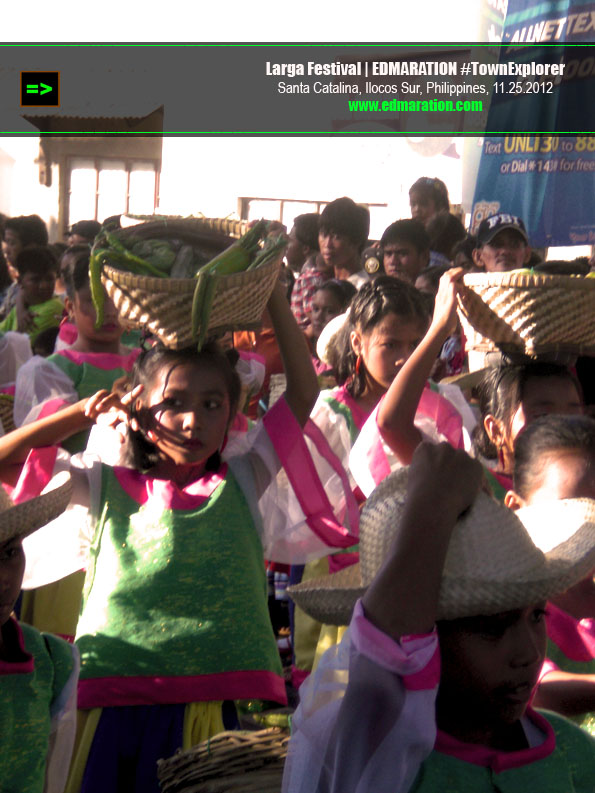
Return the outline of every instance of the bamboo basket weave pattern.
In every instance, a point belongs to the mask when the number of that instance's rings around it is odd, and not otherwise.
[[[162,278],[137,275],[104,263],[102,271],[102,281],[120,316],[132,326],[153,333],[168,347],[177,349],[192,345],[191,312],[196,278]],[[282,254],[278,259],[253,270],[230,275],[215,276],[217,283],[208,329],[209,336],[231,330],[245,330],[256,329],[260,326],[262,315],[277,279],[282,259]],[[126,232],[138,236],[155,238],[184,235],[187,242],[194,238],[198,246],[204,236],[211,243],[215,231],[221,235],[213,255],[222,250],[233,241],[222,233],[240,234],[243,230],[241,222],[213,219],[193,220],[188,221],[154,222],[130,228]]]
[[[289,732],[280,728],[271,728],[254,732],[240,731],[226,731],[184,752],[178,751],[173,757],[158,761],[158,777],[163,793],[280,793],[284,766],[289,738]]]
[[[14,398],[10,395],[0,394],[0,418],[5,434],[14,430],[15,429],[14,418]]]
[[[459,314],[467,342],[467,348],[487,352],[497,350],[523,352],[529,355],[561,351],[579,354],[592,354],[595,350],[595,280],[568,276],[535,275],[519,273],[466,274],[458,298]]]

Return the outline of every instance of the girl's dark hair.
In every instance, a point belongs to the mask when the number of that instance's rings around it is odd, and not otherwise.
[[[351,347],[350,332],[356,329],[363,334],[367,334],[389,314],[393,313],[403,320],[418,320],[426,323],[430,317],[428,303],[420,292],[408,283],[391,276],[382,275],[362,286],[352,300],[347,320],[337,335],[336,339],[329,349],[329,362],[334,370],[338,385],[347,384],[347,389],[354,398],[360,397],[364,392],[366,385],[366,374],[365,365],[360,361],[359,371],[356,371],[357,356]]]
[[[468,234],[454,245],[452,251],[452,256],[453,260],[460,253],[473,262],[473,252],[477,246],[477,241],[475,235]]]
[[[459,242],[465,239],[467,235],[465,228],[459,219],[446,210],[441,210],[428,221],[427,226],[427,232],[430,239],[430,250],[438,252],[452,260],[454,246]]]
[[[420,193],[426,199],[430,199],[434,201],[437,210],[444,210],[448,212],[450,208],[448,190],[444,182],[438,178],[422,177],[411,185],[409,190],[409,194],[415,192]]]
[[[20,216],[6,219],[4,226],[4,231],[10,230],[18,236],[22,246],[34,245],[47,246],[49,238],[46,223],[37,215],[30,215],[28,216]]]
[[[418,275],[417,278],[424,278],[431,284],[437,294],[440,279],[444,273],[448,272],[452,267],[448,264],[444,265],[436,265],[424,268]]]
[[[142,352],[137,359],[130,374],[129,383],[131,390],[142,383],[147,391],[151,387],[159,371],[167,366],[171,370],[177,365],[188,364],[215,369],[223,376],[229,397],[230,407],[230,418],[234,416],[239,404],[241,386],[240,379],[235,369],[239,355],[234,349],[224,351],[215,341],[208,341],[199,352],[193,347],[174,350],[167,348],[160,343]],[[142,418],[133,406],[131,413],[137,420],[141,429],[137,431],[128,430],[128,451],[131,463],[137,470],[147,471],[154,467],[160,459],[157,447],[148,439],[142,426]],[[206,470],[217,471],[221,465],[220,455],[218,450],[207,461]]]
[[[357,290],[353,284],[347,280],[331,279],[317,287],[314,293],[321,291],[327,291],[331,293],[340,304],[340,313],[343,313],[346,309]]]
[[[21,277],[28,272],[41,276],[53,271],[57,272],[57,264],[55,256],[48,247],[37,245],[30,245],[20,251],[17,255],[15,263],[15,267]]]
[[[74,301],[74,293],[89,285],[89,269],[90,247],[84,244],[77,245],[68,247],[64,252],[60,260],[60,270],[62,278],[66,288],[67,296]],[[66,256],[71,257],[73,260],[64,265],[63,261]]]
[[[595,419],[581,415],[548,415],[536,419],[519,434],[515,444],[513,485],[516,492],[523,498],[527,498],[531,491],[532,484],[542,470],[541,459],[543,455],[550,453],[560,453],[566,451],[575,451],[587,458],[589,467],[595,471]]]
[[[545,362],[532,362],[525,364],[506,364],[490,369],[485,375],[478,387],[480,419],[473,432],[473,442],[474,450],[486,459],[497,459],[497,450],[489,438],[485,429],[483,420],[488,415],[492,415],[506,426],[509,426],[515,412],[523,401],[526,385],[533,378],[556,377],[573,382],[582,400],[582,392],[579,382],[567,368],[557,364]]]

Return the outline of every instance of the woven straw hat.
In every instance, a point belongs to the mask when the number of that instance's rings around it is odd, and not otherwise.
[[[41,495],[15,505],[1,485],[0,488],[0,545],[16,538],[24,538],[56,518],[64,511],[69,502],[72,491],[71,475],[65,471],[53,477],[50,490],[44,491]]]
[[[483,614],[488,615],[523,607],[545,600],[567,589],[589,573],[595,566],[595,500],[575,499],[548,503],[522,509],[514,513],[481,492],[468,512],[457,522],[451,538],[445,562],[439,597],[437,619],[452,619]],[[364,505],[360,523],[360,563],[324,578],[310,580],[288,589],[290,596],[307,614],[324,623],[342,625],[349,623],[356,600],[363,595],[388,554],[398,529],[406,497],[408,469],[399,469],[381,482]]]

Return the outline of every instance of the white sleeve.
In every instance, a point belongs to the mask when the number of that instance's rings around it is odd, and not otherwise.
[[[342,463],[350,478],[353,487],[355,483],[349,469],[349,457],[352,445],[351,434],[346,419],[338,411],[334,411],[321,393],[312,411],[310,418],[319,428],[324,435],[332,451]],[[311,451],[316,453],[311,444],[309,444]],[[315,455],[315,460],[318,465],[318,459]]]
[[[242,439],[249,449],[245,454],[229,459],[229,464],[247,499],[256,524],[260,532],[266,559],[287,563],[304,563],[327,555],[340,547],[348,547],[358,541],[349,532],[357,533],[358,512],[345,473],[341,468],[339,474],[329,463],[323,474],[315,467],[302,430],[283,397],[268,412],[263,420]]]
[[[20,333],[13,331],[9,331],[0,336],[0,387],[15,383],[19,369],[31,358],[32,354],[30,342],[28,334]]]
[[[367,621],[358,602],[349,630],[339,645],[327,651],[315,671],[300,688],[301,703],[292,720],[292,733],[283,781],[283,793],[406,793],[411,787],[423,762],[432,751],[436,739],[435,700],[439,675],[438,643],[436,633],[393,641]]]
[[[458,386],[438,384],[438,394],[434,394],[431,389],[427,388],[421,398],[414,420],[414,425],[422,435],[422,440],[434,443],[448,442],[456,448],[463,448],[469,452],[471,445],[471,435],[477,420]],[[366,421],[349,455],[349,469],[355,481],[367,498],[374,489],[389,473],[404,467],[380,433],[377,423],[378,412],[382,403],[382,399]]]
[[[14,406],[14,420],[17,427],[30,423],[38,418],[44,404],[54,400],[58,400],[63,403],[73,403],[79,400],[78,394],[71,379],[60,369],[50,361],[40,356],[33,356],[19,371],[16,382]]]
[[[73,670],[60,697],[55,710],[51,715],[49,745],[47,759],[44,793],[63,793],[66,783],[75,739],[77,720],[77,687],[80,665],[79,653],[76,646],[72,645],[73,662]]]
[[[26,559],[26,564],[22,589],[33,589],[60,580],[70,574],[86,568],[88,551],[92,540],[99,508],[99,501],[101,486],[101,466],[97,459],[83,453],[72,456],[58,446],[32,450],[25,463],[13,495],[19,501],[39,495],[57,474],[65,470],[70,471],[73,487],[70,504],[60,516],[24,539],[23,543]]]

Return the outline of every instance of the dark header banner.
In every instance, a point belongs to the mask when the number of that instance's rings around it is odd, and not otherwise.
[[[73,135],[90,134],[241,135],[410,135],[588,134],[595,131],[595,45],[584,44],[481,45],[477,44],[51,44],[0,44],[0,135]]]

